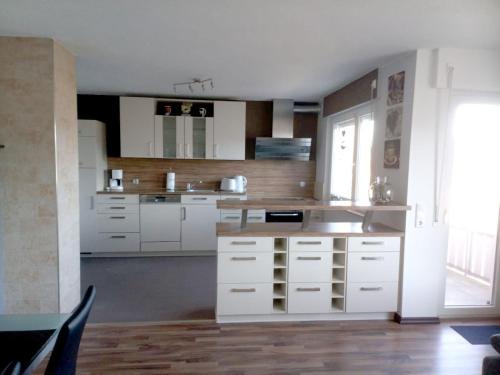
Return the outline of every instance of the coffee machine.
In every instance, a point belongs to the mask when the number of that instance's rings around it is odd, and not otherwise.
[[[109,186],[111,191],[123,191],[123,170],[118,169],[114,169],[112,170],[111,171],[111,177],[109,180]]]

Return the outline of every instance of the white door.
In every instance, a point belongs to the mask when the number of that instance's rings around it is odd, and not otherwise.
[[[214,159],[229,160],[245,160],[245,136],[246,114],[246,102],[214,101],[214,145],[213,147]]]
[[[79,192],[80,214],[80,252],[94,252],[96,249],[96,239],[97,231],[95,206],[96,192],[96,170],[88,168],[79,168]]]
[[[192,205],[182,205],[182,211],[182,250],[217,250],[216,224],[220,218],[219,212],[215,205],[208,205],[194,204]]]
[[[141,203],[140,208],[140,224],[141,242],[161,242],[165,241],[170,242],[180,242],[181,224],[181,208],[180,204],[155,204]]]
[[[79,136],[78,140],[79,162],[79,168],[96,168],[97,152],[97,148],[96,137]]]
[[[120,125],[121,157],[132,157],[153,158],[155,155],[154,151],[155,109],[155,98],[125,97],[120,97]]]

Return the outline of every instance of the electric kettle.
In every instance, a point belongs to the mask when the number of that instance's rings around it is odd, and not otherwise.
[[[232,192],[236,191],[236,180],[233,178],[225,177],[227,178],[222,178],[221,183],[220,190],[225,191],[230,191]]]
[[[235,191],[240,193],[244,193],[246,192],[247,184],[247,179],[245,176],[239,175],[233,177],[236,182],[236,187]]]

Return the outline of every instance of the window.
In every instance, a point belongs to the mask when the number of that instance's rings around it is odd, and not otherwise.
[[[332,118],[331,160],[330,183],[330,191],[331,199],[338,200],[367,200],[371,174],[371,152],[373,137],[374,126],[373,113],[370,106],[364,106],[333,117]]]

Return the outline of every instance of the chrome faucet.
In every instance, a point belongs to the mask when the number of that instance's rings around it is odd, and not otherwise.
[[[186,190],[189,191],[194,190],[195,186],[203,183],[203,181],[199,180],[201,181],[195,182],[191,182],[186,184]]]

